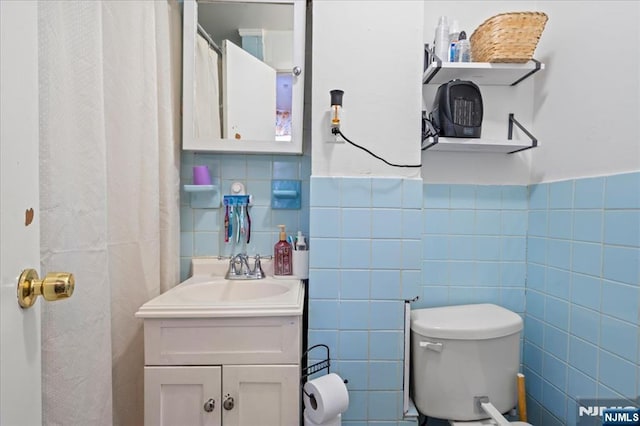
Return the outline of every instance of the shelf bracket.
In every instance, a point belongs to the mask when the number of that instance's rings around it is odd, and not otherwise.
[[[431,62],[436,62],[436,66],[434,71],[428,76],[427,80],[422,83],[427,84],[435,77],[438,72],[442,67],[442,61],[435,53],[435,51],[430,48],[429,44],[424,44],[424,58],[425,60],[424,67],[425,72]]]
[[[523,148],[507,153],[511,154],[519,152],[530,149],[536,147],[538,142],[537,138],[530,133],[523,125],[516,120],[513,113],[509,113],[508,134],[508,140],[512,140],[513,134],[513,128],[514,124],[522,131],[531,139],[531,146]]]
[[[421,151],[423,151],[427,150],[433,146],[437,144],[438,144],[439,140],[438,141],[439,137],[436,133],[436,135],[430,137],[424,140],[422,145],[421,147]],[[429,142],[425,145],[425,141]],[[432,141],[429,140],[432,139]]]
[[[514,86],[526,79],[538,71],[542,68],[541,63],[535,59],[532,58],[531,61],[535,63],[535,68],[525,75],[510,85]]]

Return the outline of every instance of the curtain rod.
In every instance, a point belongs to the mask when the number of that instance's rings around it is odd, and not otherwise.
[[[202,26],[198,22],[198,32],[204,37],[211,47],[219,56],[223,56],[221,48],[214,42],[210,35],[206,32]]]

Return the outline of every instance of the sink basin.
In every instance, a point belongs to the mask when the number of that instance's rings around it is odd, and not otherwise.
[[[187,302],[200,302],[204,300],[213,300],[223,303],[230,303],[238,301],[254,301],[260,299],[270,298],[281,295],[286,292],[291,291],[291,287],[285,282],[280,282],[267,279],[261,280],[240,281],[224,280],[213,280],[180,287],[176,291],[174,296],[177,300],[181,300]]]
[[[303,310],[304,290],[302,282],[295,277],[278,277],[270,276],[257,280],[228,280],[224,278],[228,261],[215,259],[193,261],[193,276],[175,287],[144,304],[136,313],[136,317],[145,318],[192,318],[278,316],[301,315]],[[265,272],[271,269],[266,267]]]

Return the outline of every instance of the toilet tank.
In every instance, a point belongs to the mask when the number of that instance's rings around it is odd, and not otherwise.
[[[509,411],[517,404],[517,377],[520,359],[520,335],[522,328],[522,320],[520,316],[504,308],[491,304],[474,304],[412,310],[411,316],[411,385],[413,400],[419,412],[429,417],[453,420],[476,420],[490,417],[475,404],[474,398],[484,396],[502,413]]]

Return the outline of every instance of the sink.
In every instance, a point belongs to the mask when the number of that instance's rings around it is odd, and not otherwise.
[[[238,301],[246,301],[270,298],[291,291],[291,287],[285,283],[267,279],[260,280],[243,281],[231,280],[215,280],[183,286],[177,289],[174,295],[175,298],[187,302],[200,302],[204,300],[214,300],[220,303],[232,303]]]
[[[230,261],[213,258],[193,258],[192,263],[192,276],[164,293],[150,300],[138,309],[135,315],[143,320],[144,335],[145,417],[149,424],[160,424],[168,409],[179,424],[220,424],[221,419],[228,424],[247,425],[251,424],[288,425],[298,424],[302,349],[304,292],[303,281],[295,277],[275,277],[267,260],[263,263],[264,279],[229,280],[224,279]],[[222,401],[239,401],[233,411],[222,410]],[[208,414],[197,407],[208,406],[210,401],[215,401],[215,410]],[[261,420],[253,418],[257,406]]]
[[[304,301],[304,288],[302,282],[294,276],[278,277],[269,274],[272,270],[269,264],[262,263],[267,277],[256,280],[228,280],[224,278],[229,261],[215,258],[199,258],[192,261],[193,276],[175,287],[144,304],[136,313],[136,317],[145,318],[198,318],[276,316],[301,315]]]

